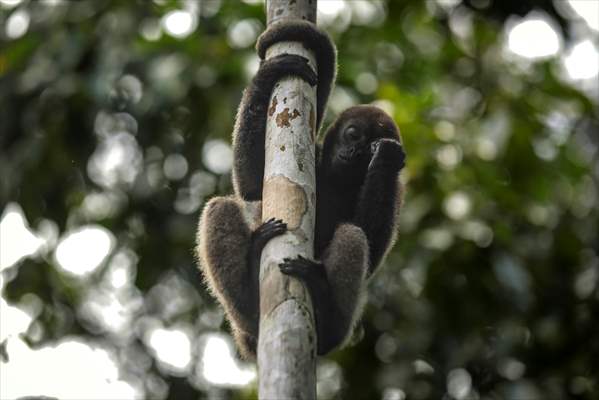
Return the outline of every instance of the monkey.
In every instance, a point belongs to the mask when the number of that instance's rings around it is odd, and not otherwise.
[[[315,261],[301,257],[284,259],[279,266],[281,272],[295,277],[304,282],[312,300],[316,322],[318,355],[326,354],[343,343],[349,338],[360,315],[366,300],[365,286],[396,239],[399,211],[402,194],[402,186],[399,180],[399,174],[405,163],[405,155],[397,126],[385,112],[374,106],[362,105],[349,108],[342,112],[324,135],[324,140],[316,166],[316,222],[314,246]]]
[[[315,261],[301,257],[285,259],[279,266],[281,272],[299,279],[304,283],[311,297],[314,308],[317,333],[317,354],[323,355],[346,342],[363,309],[366,281],[374,272],[395,240],[402,189],[398,178],[405,159],[398,128],[390,117],[378,108],[363,105],[352,107],[342,112],[325,134],[322,143],[316,143],[316,222],[314,246]],[[233,196],[214,198],[207,203],[200,218],[197,251],[202,271],[209,289],[223,306],[240,353],[245,359],[253,359],[256,350],[259,320],[259,289],[258,278],[261,252],[267,242],[288,230],[284,221],[273,219],[259,223],[264,165],[264,137],[267,107],[274,84],[283,76],[297,76],[311,85],[317,84],[317,131],[322,121],[325,108],[336,74],[336,50],[329,36],[309,22],[282,21],[269,27],[259,38],[256,47],[262,60],[259,70],[242,96],[233,133]],[[299,41],[316,55],[318,74],[314,73],[304,57],[286,54],[264,60],[267,47],[281,41]]]
[[[260,223],[264,162],[264,148],[267,108],[274,85],[282,78],[289,76],[299,77],[312,86],[317,85],[316,130],[320,126],[336,72],[336,50],[328,35],[307,21],[287,21],[270,26],[258,39],[256,47],[261,60],[259,69],[243,93],[237,113],[233,133],[233,167],[232,176],[234,195],[213,198],[204,206],[198,225],[196,253],[204,280],[209,290],[223,307],[240,354],[244,359],[254,359],[257,342],[259,319],[259,267],[262,250],[268,241],[286,231],[286,225],[282,220],[273,219]],[[298,41],[315,52],[318,76],[303,57],[290,54],[283,54],[265,60],[267,48],[271,45],[281,41]]]

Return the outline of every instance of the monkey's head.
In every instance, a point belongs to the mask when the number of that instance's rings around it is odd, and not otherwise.
[[[342,112],[334,123],[328,130],[324,139],[322,154],[322,162],[328,173],[332,176],[342,180],[349,179],[363,179],[373,155],[373,144],[380,139],[386,138],[400,141],[399,131],[393,120],[381,109],[371,105],[360,105],[349,108]]]

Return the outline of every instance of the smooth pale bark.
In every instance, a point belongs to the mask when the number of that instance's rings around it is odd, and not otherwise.
[[[287,222],[289,232],[270,241],[262,252],[260,279],[260,307],[261,317],[258,350],[259,398],[264,400],[277,399],[316,399],[315,359],[316,335],[309,295],[301,283],[280,273],[278,265],[284,258],[298,256],[313,257],[313,239],[315,220],[315,155],[316,89],[298,78],[285,78],[276,85],[271,96],[266,129],[264,184],[262,210],[263,221],[275,216]],[[268,23],[288,19],[303,19],[316,23],[316,0],[268,0],[267,5]],[[287,42],[273,45],[266,53],[267,58],[283,53],[297,54],[309,59],[312,67],[316,70],[314,55],[297,42]]]

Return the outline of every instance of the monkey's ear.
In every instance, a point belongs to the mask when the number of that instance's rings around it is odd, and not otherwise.
[[[307,49],[311,50],[315,53],[318,72],[317,95],[317,110],[316,133],[319,130],[323,117],[327,102],[335,80],[337,65],[337,58],[336,49],[329,35],[314,24],[307,21],[280,21],[269,26],[266,31],[261,34],[256,44],[256,49],[260,58],[264,59],[267,49],[272,45],[279,42],[292,41],[301,42]]]

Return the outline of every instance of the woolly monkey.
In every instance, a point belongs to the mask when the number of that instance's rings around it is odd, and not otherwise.
[[[302,257],[282,260],[280,272],[297,277],[304,282],[311,296],[314,307],[318,339],[318,354],[325,354],[342,343],[348,336],[361,312],[365,282],[378,266],[395,239],[401,191],[398,177],[405,158],[397,127],[389,116],[379,109],[371,106],[356,106],[345,110],[325,133],[323,144],[316,144],[316,170],[317,192],[315,241],[314,246],[316,262]],[[268,104],[272,90],[277,81],[286,76],[300,77],[311,85],[317,84],[317,130],[320,125],[336,71],[335,47],[329,37],[309,22],[282,21],[269,27],[260,37],[257,44],[258,54],[263,60],[257,73],[244,93],[238,112],[233,137],[234,159],[233,172],[234,196],[214,198],[205,207],[200,220],[198,235],[200,266],[211,291],[224,307],[241,354],[247,358],[254,357],[257,342],[259,317],[259,266],[262,249],[270,239],[285,232],[287,227],[283,221],[273,219],[259,223],[264,167],[264,139]],[[298,41],[315,53],[318,70],[317,76],[304,58],[296,55],[284,54],[264,60],[266,50],[272,44],[285,41]]]

